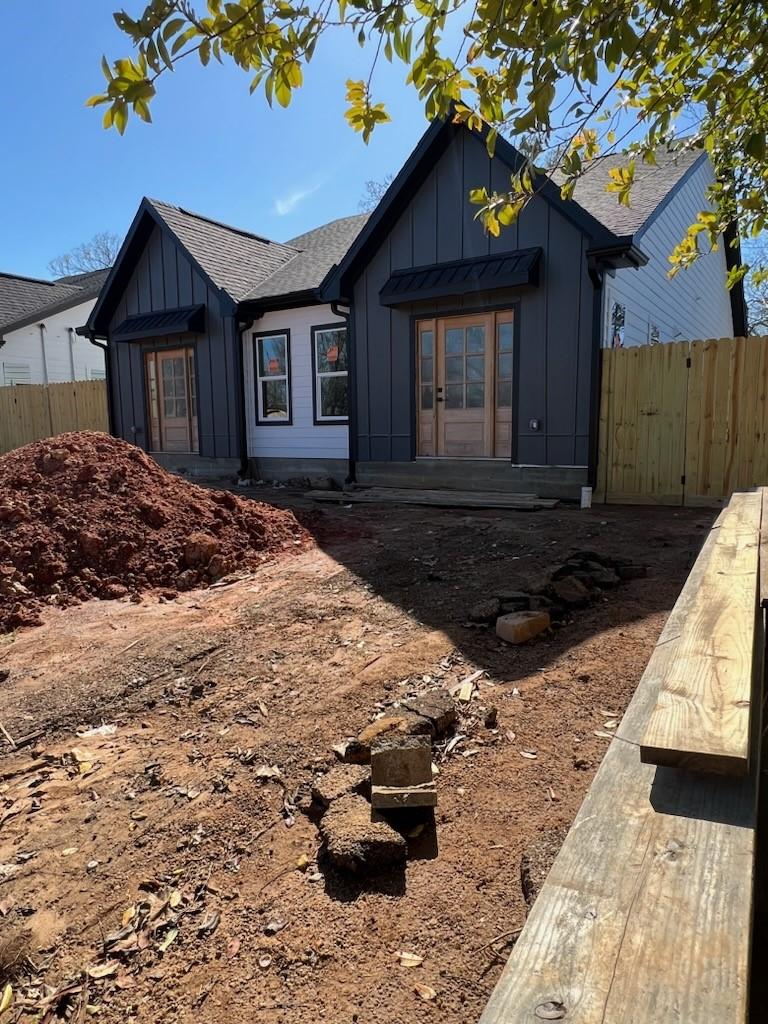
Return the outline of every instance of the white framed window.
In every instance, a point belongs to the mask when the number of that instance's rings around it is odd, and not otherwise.
[[[29,385],[32,381],[30,364],[22,363],[3,362],[2,366],[3,370],[3,385]]]
[[[290,362],[290,330],[266,332],[253,335],[253,358],[256,389],[256,402],[257,422],[272,425],[291,425]]]
[[[348,348],[346,328],[337,324],[313,327],[311,331],[312,337],[312,355],[314,379],[314,423],[318,424],[347,422],[349,413],[348,378]]]

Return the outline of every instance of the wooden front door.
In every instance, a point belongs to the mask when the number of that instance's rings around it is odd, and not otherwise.
[[[198,442],[194,353],[191,347],[151,352],[145,355],[145,364],[152,450],[171,453],[197,453]]]
[[[418,388],[418,455],[463,458],[509,458],[511,451],[511,411],[513,315],[510,311],[420,321],[417,326]]]

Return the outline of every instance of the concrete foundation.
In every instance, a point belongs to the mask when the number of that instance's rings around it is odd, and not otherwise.
[[[179,473],[185,476],[202,479],[217,480],[232,482],[237,478],[240,462],[237,458],[218,458],[206,457],[194,454],[151,452],[151,456],[160,465],[167,470]]]
[[[420,458],[410,462],[357,462],[356,475],[358,484],[387,487],[461,490],[466,491],[479,490],[509,493],[528,493],[543,497],[563,499],[578,499],[582,487],[588,484],[588,467],[552,466],[517,466],[502,460],[438,459]]]
[[[349,462],[343,459],[303,458],[249,458],[249,469],[254,480],[279,481],[302,480],[320,483],[324,477],[330,480],[340,487],[342,487],[349,471]]]

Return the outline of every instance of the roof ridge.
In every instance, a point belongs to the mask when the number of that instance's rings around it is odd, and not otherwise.
[[[246,229],[235,226],[206,215],[172,203],[147,197],[148,201],[154,205],[169,207],[185,215],[222,228],[245,237],[251,238],[264,244],[294,248],[287,243],[279,242]]]
[[[60,286],[62,282],[37,278],[25,275],[17,274],[5,271],[0,271],[0,277],[9,279],[32,282],[33,283],[47,285],[53,287]],[[63,282],[64,286],[66,287],[67,283]]]

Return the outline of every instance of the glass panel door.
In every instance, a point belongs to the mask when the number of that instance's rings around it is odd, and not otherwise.
[[[198,449],[194,351],[190,348],[177,350],[161,350],[145,354],[145,365],[150,441],[151,450],[166,452],[196,452]]]

